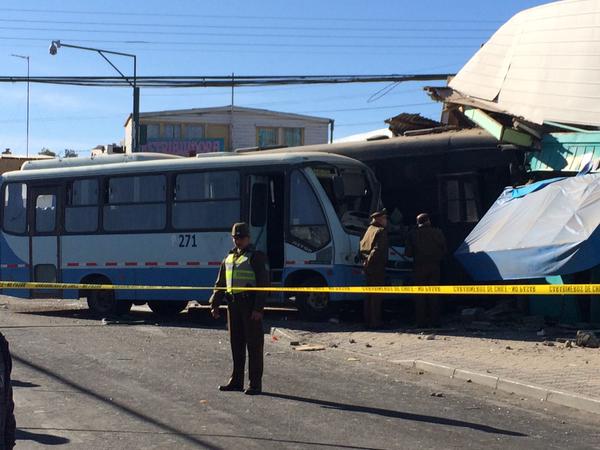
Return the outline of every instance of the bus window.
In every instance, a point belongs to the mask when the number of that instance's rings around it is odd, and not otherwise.
[[[223,172],[189,173],[177,175],[175,183],[174,200],[172,212],[173,227],[178,230],[195,229],[221,229],[226,230],[230,229],[232,224],[240,220],[240,177],[237,171],[225,171]]]
[[[97,179],[75,180],[67,185],[67,205],[65,209],[65,228],[67,232],[93,232],[97,231],[98,225],[98,209],[99,191]]]
[[[10,183],[5,186],[4,199],[3,226],[4,230],[11,233],[25,233],[27,229],[26,224],[27,187],[27,185],[23,183]]]
[[[369,223],[369,217],[373,203],[374,194],[364,170],[352,168],[316,167],[312,169],[326,193],[346,231],[356,234],[361,234],[367,227]],[[339,184],[343,187],[341,190]]]
[[[41,233],[46,233],[54,231],[56,227],[56,194],[40,194],[35,199],[35,231]]]
[[[330,235],[326,220],[318,200],[312,188],[304,176],[298,170],[292,172],[290,179],[290,216],[289,220],[292,243],[298,243],[300,247],[305,247],[314,251],[321,249],[330,241]]]
[[[150,175],[146,176],[116,177],[108,180],[108,205],[104,206],[103,218],[104,222],[104,229],[108,231],[132,231],[161,230],[165,228],[166,222],[166,180],[164,175]]]

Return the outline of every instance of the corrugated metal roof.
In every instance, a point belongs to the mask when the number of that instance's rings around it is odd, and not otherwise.
[[[484,107],[486,102],[490,107],[538,124],[548,121],[576,124],[600,126],[600,52],[599,48],[600,24],[600,0],[563,0],[520,12],[503,25],[471,59],[450,83],[451,87],[462,95],[478,99]]]

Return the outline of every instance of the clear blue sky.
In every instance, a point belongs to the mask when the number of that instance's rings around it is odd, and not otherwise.
[[[113,69],[95,53],[63,48],[54,57],[48,54],[49,42],[55,38],[67,43],[137,54],[139,75],[299,75],[448,73],[458,71],[499,26],[520,10],[546,3],[542,0],[464,0],[449,2],[445,0],[399,1],[334,0],[262,1],[123,0],[81,1],[3,0],[0,4],[0,65],[2,76],[25,76],[27,61],[10,56],[16,54],[30,56],[31,76],[114,75]],[[336,119],[336,138],[385,126],[384,120],[401,112],[418,112],[428,117],[439,118],[440,108],[423,93],[422,85],[438,85],[442,82],[401,84],[378,100],[369,102],[370,96],[386,86],[379,84],[237,88],[235,95],[235,105],[314,115]],[[36,153],[44,146],[61,153],[65,148],[74,149],[84,154],[97,144],[117,143],[124,139],[123,124],[132,107],[131,89],[71,87],[32,84],[30,95],[30,153]],[[17,154],[25,154],[26,132],[26,84],[0,84],[0,150],[9,147]],[[230,89],[143,89],[141,93],[141,111],[221,106],[230,104]],[[115,57],[113,61],[126,75],[132,72],[132,59]]]

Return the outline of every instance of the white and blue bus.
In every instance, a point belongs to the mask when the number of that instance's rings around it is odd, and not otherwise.
[[[0,274],[2,280],[101,284],[189,286],[212,286],[222,259],[232,245],[230,232],[233,222],[244,221],[250,223],[253,243],[268,255],[272,283],[277,286],[333,286],[360,285],[364,282],[358,253],[359,240],[368,222],[368,214],[380,206],[379,187],[370,170],[363,164],[350,158],[326,153],[258,154],[221,154],[186,158],[141,153],[132,155],[112,155],[88,159],[74,158],[26,162],[20,170],[3,174],[1,181],[3,204],[1,213]],[[147,304],[155,313],[166,315],[182,312],[189,300],[207,301],[211,291],[93,290],[82,291],[16,290],[5,289],[4,294],[20,297],[86,298],[90,311],[99,316],[126,312],[134,304]],[[293,296],[298,308],[308,316],[326,315],[333,300],[353,299],[344,295],[298,294]]]

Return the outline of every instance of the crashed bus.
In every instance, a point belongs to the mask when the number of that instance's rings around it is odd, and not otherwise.
[[[212,154],[191,158],[155,154],[113,155],[88,159],[76,158],[26,162],[20,170],[2,174],[1,187],[4,200],[1,213],[0,274],[2,280],[102,284],[188,286],[210,287],[214,283],[221,260],[232,246],[230,234],[232,222],[249,222],[255,247],[268,255],[273,286],[351,286],[365,283],[359,256],[359,240],[368,223],[370,213],[381,206],[379,186],[370,168],[353,159],[333,154],[301,152],[290,154]],[[210,290],[89,290],[5,289],[4,294],[20,297],[86,298],[90,310],[98,316],[127,312],[132,304],[147,304],[156,314],[169,315],[183,311],[189,300],[208,301]],[[313,293],[292,296],[297,306],[308,317],[322,317],[328,314],[333,301],[360,299],[349,295]],[[390,270],[391,283],[402,283],[407,271]]]

